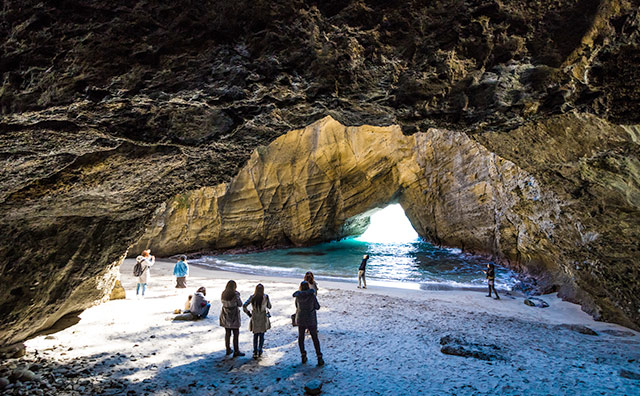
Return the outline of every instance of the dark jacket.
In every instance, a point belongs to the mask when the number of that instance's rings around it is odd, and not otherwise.
[[[298,326],[305,327],[317,327],[317,319],[316,312],[320,307],[313,289],[302,291],[296,291],[293,295],[296,299],[296,322]]]
[[[241,327],[240,310],[243,304],[241,300],[239,292],[236,291],[234,298],[228,301],[225,300],[221,300],[222,306],[220,317],[219,316],[220,326],[225,328],[238,329]]]
[[[359,270],[360,271],[365,271],[367,262],[368,259],[363,259],[360,265]]]

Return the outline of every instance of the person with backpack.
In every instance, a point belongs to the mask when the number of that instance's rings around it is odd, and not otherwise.
[[[225,328],[225,337],[226,355],[233,354],[234,357],[246,355],[239,350],[239,329],[241,325],[240,309],[243,305],[238,291],[237,293],[237,286],[235,281],[229,280],[221,296],[222,307],[219,319],[220,323],[220,326]],[[233,349],[231,349],[230,344],[231,335],[233,335]]]
[[[188,310],[181,314],[174,317],[173,321],[193,321],[206,318],[209,312],[211,304],[206,298],[206,287],[201,287],[197,289],[197,290],[189,300],[191,302]]]
[[[269,296],[264,293],[264,287],[262,284],[258,284],[255,289],[255,291],[243,305],[244,312],[250,317],[249,330],[253,332],[253,358],[256,359],[262,356],[263,350],[265,332],[271,328],[270,319],[270,314],[268,310],[272,308],[269,298]],[[247,307],[251,304],[252,308],[251,312]]]
[[[173,271],[173,275],[176,276],[176,284],[175,288],[187,288],[186,279],[189,273],[189,268],[187,262],[187,257],[183,255],[180,259],[175,265]]]
[[[301,359],[303,364],[307,362],[307,356],[304,344],[305,332],[308,329],[312,339],[318,361],[316,365],[321,366],[325,364],[321,352],[317,329],[317,317],[316,312],[320,307],[314,290],[310,289],[309,282],[303,281],[300,285],[299,291],[297,291],[292,295],[295,298],[296,310],[295,322],[298,327],[298,342],[301,355]]]
[[[134,267],[133,273],[137,278],[136,296],[140,295],[140,291],[142,292],[141,294],[143,298],[146,292],[147,284],[151,277],[150,273],[150,269],[155,263],[155,256],[150,255],[151,251],[152,250],[148,249],[142,252],[136,259],[136,263]]]

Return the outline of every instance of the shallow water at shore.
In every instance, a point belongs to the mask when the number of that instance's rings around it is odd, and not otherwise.
[[[463,253],[458,249],[440,248],[418,239],[410,242],[398,243],[378,243],[363,241],[356,238],[349,238],[339,241],[330,242],[302,248],[277,249],[251,253],[204,256],[191,262],[222,270],[254,274],[285,276],[299,276],[308,271],[313,271],[317,278],[351,280],[356,279],[359,265],[364,254],[370,254],[370,259],[367,266],[367,278],[380,281],[412,283],[428,289],[459,288],[474,288],[483,287],[486,283],[483,271],[490,260],[484,257]],[[516,273],[496,264],[496,287],[503,289],[512,289],[517,282]]]

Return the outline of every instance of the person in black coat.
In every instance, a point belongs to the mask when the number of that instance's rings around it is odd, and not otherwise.
[[[362,288],[366,288],[366,279],[365,274],[367,262],[369,258],[369,256],[365,254],[359,268],[358,277],[358,288],[361,288],[361,282],[362,280],[363,286]]]
[[[295,298],[296,308],[296,321],[298,328],[298,342],[303,364],[307,362],[307,357],[304,344],[305,332],[307,329],[312,338],[318,361],[318,366],[324,365],[317,330],[317,317],[316,312],[320,307],[316,297],[315,291],[309,287],[309,282],[303,281],[300,285],[300,289],[293,294]]]

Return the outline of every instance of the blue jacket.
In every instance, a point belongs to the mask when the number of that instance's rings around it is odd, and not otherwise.
[[[182,260],[177,263],[176,264],[173,271],[174,276],[179,277],[184,277],[188,275],[189,271],[188,265],[183,261]]]

